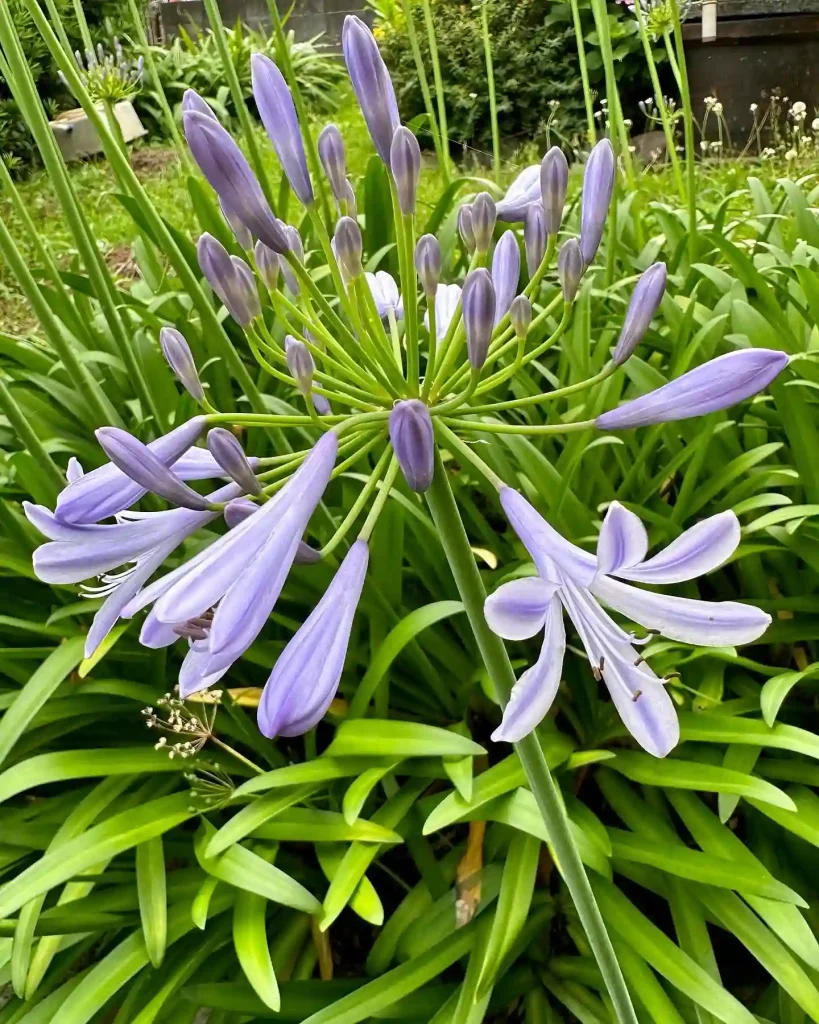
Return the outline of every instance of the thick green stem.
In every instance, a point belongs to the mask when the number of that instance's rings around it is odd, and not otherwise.
[[[447,185],[449,184],[449,174],[448,155],[444,155],[444,147],[447,143],[441,139],[441,131],[432,101],[429,85],[418,40],[410,3],[406,0],[402,0],[402,9],[405,17],[408,39],[415,63],[419,82],[427,114],[429,119],[430,129],[437,158]],[[440,89],[436,77],[436,90]],[[441,95],[439,90],[439,105]]]
[[[488,22],[487,5],[492,0],[481,0],[481,23],[487,80],[487,87],[490,105],[490,115],[493,145],[493,161],[494,179],[496,183],[500,183],[501,169],[500,139],[498,121],[497,99],[495,86],[491,39]]]
[[[536,734],[531,733],[515,746],[547,828],[560,872],[570,892],[614,1006],[619,1024],[638,1024],[622,974],[579,855],[571,836],[569,823],[557,788],[552,778]],[[514,672],[502,640],[489,630],[483,611],[486,594],[440,455],[436,450],[435,476],[426,496],[429,507],[482,657],[500,702],[506,705],[515,682]]]
[[[583,32],[578,0],[571,0],[572,17],[584,96],[584,100],[587,123],[588,142],[591,147],[597,142],[593,105],[593,100],[588,73]]]
[[[438,159],[443,158],[442,171],[446,187],[450,184],[451,176],[451,164],[449,150],[448,128],[445,97],[434,23],[429,0],[422,0],[422,4],[433,72],[438,110],[438,125],[441,142],[441,152]]]
[[[697,239],[697,190],[695,155],[694,120],[691,97],[687,73],[687,68],[678,0],[670,0],[674,16],[674,37],[676,45],[677,63],[677,74],[683,106],[687,180],[688,216],[689,221],[688,244],[689,263],[696,262],[698,252]],[[673,52],[669,45],[669,53]]]

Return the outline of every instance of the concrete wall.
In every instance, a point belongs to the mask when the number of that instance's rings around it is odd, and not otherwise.
[[[293,6],[285,28],[294,30],[297,40],[306,40],[323,33],[323,42],[339,46],[344,18],[348,13],[364,15],[364,0],[297,0],[294,6],[290,0],[276,0],[282,17]],[[153,1],[148,8],[149,34],[154,42],[163,44],[177,35],[180,25],[192,33],[206,26],[207,20],[202,0],[180,0],[173,2]],[[240,21],[249,28],[270,31],[271,25],[266,0],[218,0],[221,16],[226,26],[231,27]]]

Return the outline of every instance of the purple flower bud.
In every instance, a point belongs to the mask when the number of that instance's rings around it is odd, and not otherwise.
[[[585,271],[585,264],[581,250],[580,243],[573,238],[566,241],[561,248],[558,255],[558,273],[564,301],[568,303],[574,302],[581,280]]]
[[[479,370],[485,362],[492,333],[495,323],[496,297],[491,275],[484,267],[473,270],[467,275],[462,294],[462,309],[467,342],[468,357],[471,368]]]
[[[332,410],[331,404],[325,395],[317,394],[314,391],[311,395],[311,399],[316,412],[321,416],[323,416],[331,414]]]
[[[760,348],[747,348],[734,351],[709,361],[651,392],[599,416],[596,421],[598,428],[606,430],[618,430],[690,418],[727,408],[755,394],[768,386],[788,363],[788,356],[782,352]]]
[[[193,112],[201,113],[213,119],[218,121],[217,115],[206,101],[194,89],[187,89],[184,93],[181,106],[182,114]]]
[[[346,167],[345,149],[343,139],[337,125],[331,124],[325,127],[320,134],[317,142],[318,154],[336,200],[341,201],[345,199]]]
[[[399,206],[403,215],[415,214],[416,199],[421,167],[421,157],[420,148],[415,136],[408,128],[401,126],[395,132],[392,139],[390,153],[390,165],[396,187]]]
[[[525,218],[524,235],[527,268],[530,279],[533,276],[542,263],[546,251],[547,235],[545,221],[545,214],[543,208],[540,204],[535,203],[528,207]]]
[[[434,454],[435,448],[433,424],[426,404],[417,398],[398,402],[390,413],[389,422],[389,433],[394,452],[403,474],[410,489],[417,493],[422,493],[427,490],[432,481],[434,470]]]
[[[426,297],[431,300],[436,294],[441,275],[442,263],[442,256],[439,242],[433,234],[425,234],[418,241],[415,252],[415,267]]]
[[[113,464],[139,485],[180,506],[198,511],[207,511],[210,507],[209,502],[187,485],[145,445],[126,431],[115,427],[101,427],[96,432],[96,437]]]
[[[492,262],[491,275],[494,287],[496,303],[495,308],[495,326],[500,321],[508,310],[513,298],[516,294],[520,272],[520,252],[517,240],[512,230],[507,230],[502,236],[495,249]]]
[[[614,365],[622,365],[632,354],[644,336],[661,302],[665,289],[667,276],[666,265],[658,261],[641,275],[634,289],[613,356]]]
[[[475,243],[475,247],[478,253],[486,253],[489,248],[497,218],[495,202],[487,192],[480,192],[472,203],[472,227]]]
[[[546,153],[541,163],[540,178],[542,204],[545,216],[544,221],[547,234],[556,235],[560,229],[568,184],[569,170],[567,160],[561,149],[555,146]]]
[[[182,116],[186,138],[192,154],[202,173],[219,196],[254,235],[277,252],[286,252],[286,239],[264,196],[262,189],[240,149],[230,135],[214,118],[193,109]]]
[[[252,272],[246,263],[238,257],[230,256],[218,240],[206,232],[200,238],[197,244],[197,253],[200,266],[206,279],[234,319],[243,326],[247,326],[260,312],[260,307],[255,279]]]
[[[288,335],[285,339],[285,352],[288,369],[296,382],[301,393],[306,397],[311,393],[313,377],[315,372],[315,365],[312,354],[304,343]]]
[[[497,212],[498,220],[505,222],[519,222],[524,220],[527,209],[533,203],[541,203],[540,172],[540,165],[534,164],[524,169],[514,181],[503,198],[497,205]]]
[[[349,75],[360,107],[377,152],[384,164],[389,166],[392,137],[400,122],[395,92],[390,76],[371,31],[362,20],[349,14],[345,19],[342,34],[342,48]]]
[[[300,735],[315,727],[324,716],[337,691],[347,652],[353,620],[365,579],[368,562],[368,547],[366,541],[358,539],[351,547],[327,590],[311,614],[289,642],[279,657],[264,688],[259,706],[257,720],[260,731],[267,737]]]
[[[260,117],[271,140],[285,174],[295,194],[305,206],[310,206],[315,200],[308,170],[299,122],[289,87],[275,63],[262,53],[254,53],[251,57],[251,76],[253,93]]]
[[[334,239],[337,258],[342,268],[351,280],[362,274],[363,270],[362,263],[363,245],[361,233],[358,223],[348,215],[339,219],[335,230]]]
[[[348,178],[344,184],[343,190],[339,200],[340,209],[342,203],[346,205],[346,215],[356,219],[357,217],[357,204],[355,194],[351,183]]]
[[[276,288],[281,267],[281,260],[278,254],[260,242],[256,242],[254,253],[256,266],[260,276],[268,289],[273,292]]]
[[[224,200],[220,199],[220,207],[224,218],[241,248],[247,251],[251,249],[253,245],[253,240],[251,232],[229,207]]]
[[[207,446],[215,460],[225,471],[245,492],[256,494],[261,493],[262,488],[250,465],[242,447],[235,435],[225,428],[215,427],[208,432],[207,439]]]
[[[304,250],[301,238],[296,228],[282,223],[283,230],[287,239],[289,251],[303,264],[304,260]],[[286,284],[291,293],[295,296],[300,295],[300,287],[297,279],[287,259],[281,259],[280,264],[282,273]]]
[[[531,302],[526,295],[522,294],[516,297],[512,302],[509,309],[510,320],[516,335],[519,339],[524,339],[527,335],[533,314]]]
[[[192,397],[198,402],[204,398],[204,393],[190,347],[182,334],[176,329],[169,327],[163,327],[160,332],[159,338],[162,351],[165,358],[176,377]]]
[[[460,207],[457,220],[458,230],[467,252],[471,254],[475,249],[475,239],[473,227],[473,221],[472,208],[471,204],[465,204]]]
[[[616,168],[614,151],[611,142],[606,138],[594,145],[585,167],[582,190],[580,247],[586,267],[592,262],[600,244],[604,230],[614,188]]]

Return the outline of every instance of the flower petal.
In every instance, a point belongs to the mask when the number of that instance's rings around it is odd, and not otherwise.
[[[599,534],[597,550],[598,573],[603,574],[612,574],[624,567],[628,568],[642,562],[648,549],[648,539],[645,528],[639,517],[614,500],[609,506]]]
[[[534,561],[541,576],[559,583],[563,580],[554,580],[552,562],[559,568],[560,572],[580,585],[589,585],[595,575],[597,567],[596,558],[563,538],[535,509],[519,492],[508,486],[500,490],[500,501],[511,525]]]
[[[565,630],[561,605],[557,597],[552,597],[547,610],[544,640],[537,662],[523,673],[514,685],[500,725],[491,736],[493,741],[517,742],[536,727],[551,707],[559,687],[565,650]]]
[[[490,629],[499,636],[509,640],[521,640],[531,638],[543,628],[553,596],[559,585],[548,581],[537,576],[512,580],[504,584],[485,600],[484,613]]]
[[[603,678],[621,718],[629,732],[646,751],[657,757],[664,757],[678,744],[680,735],[679,723],[674,703],[664,685],[646,663],[636,666],[629,660],[633,650],[629,649],[628,657],[623,657],[622,649],[607,650],[603,674]]]
[[[740,526],[736,516],[731,510],[713,516],[693,526],[656,555],[641,564],[623,563],[624,569],[616,568],[605,571],[629,580],[650,584],[670,584],[694,579],[711,571],[719,566],[731,556],[740,542]]]
[[[608,577],[601,577],[592,584],[592,592],[609,606],[648,629],[655,629],[668,638],[700,646],[731,646],[753,642],[763,634],[771,621],[770,616],[758,608],[736,602],[710,602],[665,595],[641,590]]]

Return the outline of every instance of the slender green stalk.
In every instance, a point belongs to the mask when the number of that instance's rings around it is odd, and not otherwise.
[[[116,289],[97,247],[77,199],[26,62],[18,36],[9,16],[7,4],[0,4],[0,40],[8,62],[10,74],[9,86],[34,137],[68,222],[103,314],[131,379],[144,413],[152,415],[157,426],[162,429],[163,419],[145,379],[136,352],[117,307]],[[79,76],[74,59],[65,53],[39,6],[32,1],[34,19],[47,41],[57,63],[70,70],[66,77],[76,97],[80,95],[73,87],[74,82],[84,92],[99,124],[111,139],[120,161],[132,173],[130,165],[111,135],[104,117],[90,99]]]
[[[587,123],[588,142],[591,147],[596,143],[597,137],[593,106],[593,98],[589,80],[582,24],[578,0],[570,0],[579,65],[584,96],[584,101]]]
[[[687,69],[679,5],[677,0],[669,0],[674,14],[674,35],[678,67],[677,71],[683,105],[687,179],[689,228],[688,237],[688,251],[690,264],[696,261],[698,252],[697,231],[697,188],[695,156],[694,119]],[[666,32],[666,42],[669,47],[668,35]]]
[[[379,491],[359,534],[359,538],[368,541],[384,506],[390,494],[399,470],[397,459],[393,456],[384,479],[379,485]]]
[[[54,486],[54,494],[65,486],[65,479],[63,473],[51,457],[6,385],[5,381],[0,375],[0,408],[23,444],[35,460],[49,477]]]
[[[422,393],[421,397],[426,400],[433,382],[433,376],[436,358],[437,336],[437,327],[435,305],[435,300],[433,299],[427,303],[428,323],[429,323],[428,338],[428,352]]]
[[[496,183],[500,182],[501,166],[500,139],[498,121],[497,99],[495,85],[491,40],[488,21],[488,4],[492,0],[481,0],[481,24],[487,79],[487,87],[490,105],[490,115],[493,146],[493,159],[494,179]]]
[[[445,417],[445,422],[449,425],[460,429],[481,432],[504,434],[514,434],[526,436],[553,435],[559,435],[587,430],[595,426],[595,420],[589,420],[564,423],[540,425],[518,424],[510,424],[502,422]]]
[[[403,298],[405,325],[405,339],[407,355],[407,380],[411,394],[416,397],[419,393],[419,352],[417,286],[414,264],[415,232],[414,218],[411,214],[403,217],[403,237],[405,253],[404,265],[405,275],[401,279],[401,290]]]
[[[504,410],[525,408],[570,396],[587,389],[605,380],[615,372],[618,367],[614,363],[610,363],[597,374],[580,382],[537,395],[471,407],[468,412],[477,414],[498,412]]]
[[[190,173],[193,169],[193,165],[186,145],[183,140],[166,95],[146,32],[143,16],[135,0],[127,0],[128,8],[140,52],[153,85],[157,100],[168,132],[184,166]]]
[[[203,0],[209,23],[238,116],[250,160],[267,200],[275,211],[273,195],[259,148],[255,128],[247,107],[241,85],[230,51],[224,26],[216,0]]]
[[[681,201],[685,199],[685,189],[674,137],[673,127],[670,121],[658,74],[650,40],[641,3],[636,2],[634,8],[647,65],[666,141],[668,155]]]
[[[629,148],[628,137],[622,113],[609,31],[608,16],[605,0],[592,0],[592,9],[598,34],[600,49],[605,72],[608,115],[612,131],[613,138],[617,143],[625,167],[627,179],[630,187],[634,187],[634,172],[632,156]]]
[[[375,489],[382,474],[391,456],[391,451],[390,447],[386,447],[368,478],[356,500],[333,535],[322,548],[320,553],[322,558],[328,557],[342,541],[361,512]]]
[[[82,0],[72,0],[73,7],[78,24],[78,26],[84,49],[93,53],[94,51],[93,43],[85,16],[83,7]]]
[[[164,220],[160,217],[147,193],[128,162],[119,151],[105,121],[86,90],[73,61],[62,52],[57,38],[35,0],[22,0],[44,39],[57,65],[66,77],[71,91],[79,101],[101,140],[105,153],[113,168],[128,181],[131,192],[138,199],[143,214],[153,234],[178,275],[183,289],[189,296],[201,319],[203,332],[212,337],[227,365],[255,411],[262,415],[267,407],[253,379],[232,344],[197,276],[188,263]],[[4,45],[9,38],[8,20],[1,17],[6,5],[0,4],[0,41]]]
[[[431,134],[437,158],[447,185],[450,179],[449,174],[448,154],[444,155],[444,147],[447,143],[442,140],[440,127],[433,104],[426,72],[419,44],[414,20],[409,0],[401,0],[406,23],[407,36],[413,56],[424,103],[429,120]],[[436,78],[436,91],[438,87]]]
[[[438,126],[441,142],[441,151],[439,158],[443,157],[442,171],[444,179],[445,187],[449,185],[451,178],[451,162],[449,148],[448,126],[446,108],[446,103],[434,22],[430,4],[430,0],[422,0],[422,4],[435,86],[438,111]]]
[[[45,4],[54,28],[67,55],[73,55],[72,47],[54,0],[45,0]]]
[[[558,867],[572,897],[614,1006],[619,1024],[637,1024],[637,1019],[617,960],[571,833],[563,802],[552,778],[536,733],[532,732],[515,746],[548,831]],[[426,495],[427,501],[483,660],[500,703],[506,705],[516,680],[503,641],[489,629],[483,610],[486,594],[440,455],[436,450],[434,479]]]

